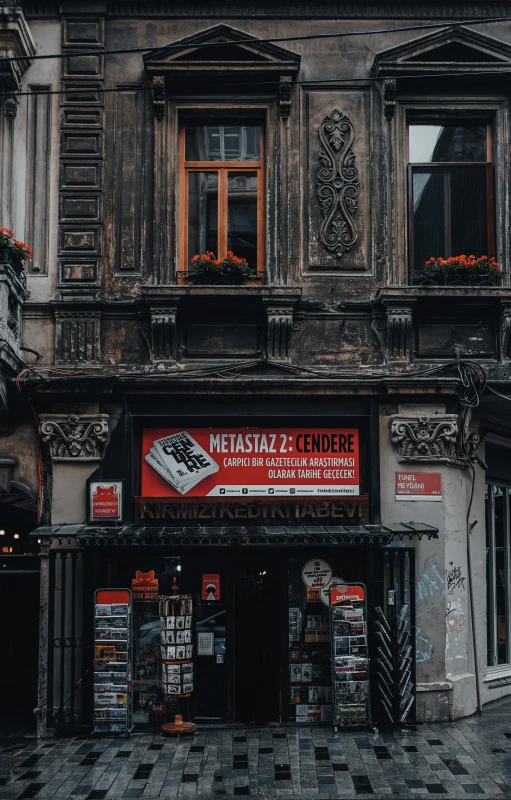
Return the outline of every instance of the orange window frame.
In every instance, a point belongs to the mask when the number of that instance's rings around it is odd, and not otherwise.
[[[258,275],[265,273],[265,248],[264,244],[265,224],[265,206],[264,202],[265,186],[265,143],[263,130],[261,127],[260,154],[260,161],[185,161],[185,125],[179,128],[179,190],[178,221],[179,225],[178,250],[179,272],[184,273],[188,271],[189,261],[193,254],[188,254],[188,194],[189,180],[188,176],[190,172],[216,172],[218,176],[218,249],[217,258],[222,259],[226,257],[228,249],[228,172],[256,172],[258,177],[257,184],[257,271]],[[181,274],[180,283],[186,279]]]

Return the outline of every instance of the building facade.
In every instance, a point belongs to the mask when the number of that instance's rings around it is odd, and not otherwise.
[[[194,684],[184,712],[199,723],[330,721],[328,607],[307,583],[307,563],[320,564],[330,576],[367,587],[370,716],[375,723],[389,721],[381,672],[376,608],[391,616],[393,600],[409,626],[413,705],[406,720],[458,719],[511,692],[510,371],[511,290],[509,224],[511,20],[506,3],[439,2],[224,3],[136,0],[1,4],[0,223],[33,248],[24,269],[0,252],[0,503],[3,570],[1,592],[24,599],[10,613],[14,649],[22,618],[36,620],[23,680],[36,694],[39,735],[92,726],[94,712],[94,592],[133,587],[133,712],[135,725],[149,725],[162,698],[157,594],[186,593],[194,601]],[[212,251],[220,262],[230,251],[248,264],[249,274],[231,273],[197,275],[197,255]]]

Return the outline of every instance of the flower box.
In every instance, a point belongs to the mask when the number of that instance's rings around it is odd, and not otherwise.
[[[501,265],[493,259],[486,256],[476,257],[472,255],[467,256],[463,255],[446,258],[433,257],[426,262],[423,268],[412,273],[412,281],[413,285],[430,286],[500,286],[502,275]]]

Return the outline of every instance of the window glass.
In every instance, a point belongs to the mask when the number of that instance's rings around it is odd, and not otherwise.
[[[414,269],[420,270],[431,256],[441,256],[445,258],[463,253],[479,256],[488,254],[488,237],[486,191],[486,167],[440,166],[425,167],[419,166],[412,169],[413,248],[413,259]]]
[[[185,131],[185,161],[260,161],[260,140],[261,128],[257,125],[187,125]]]
[[[250,267],[257,272],[257,183],[258,177],[256,172],[229,172],[228,177],[228,250],[232,250],[237,257],[246,259]]]
[[[486,570],[486,592],[487,614],[487,665],[494,666],[493,639],[493,590],[494,580],[492,554],[492,536],[491,532],[492,520],[492,508],[490,502],[490,495],[491,487],[487,484],[485,488],[486,531],[486,546],[485,550]]]
[[[195,254],[201,254],[207,251],[218,252],[218,174],[214,172],[190,172],[188,174],[188,243],[189,263]]]
[[[433,162],[437,163],[454,162],[487,162],[487,128],[486,124],[476,125],[463,125],[411,124],[409,128],[409,163],[426,163]]]
[[[505,509],[506,491],[504,487],[493,486],[494,498],[495,540],[495,566],[496,600],[497,646],[497,665],[507,663],[507,633],[506,629],[507,605],[507,594],[508,590],[507,581],[507,545]]]

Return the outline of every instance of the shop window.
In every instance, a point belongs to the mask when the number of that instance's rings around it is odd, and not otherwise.
[[[510,630],[509,597],[510,565],[510,487],[495,483],[489,483],[486,487],[486,564],[487,586],[487,663],[489,667],[499,667],[510,663],[511,659],[509,628]]]
[[[485,121],[461,122],[411,122],[408,127],[408,199],[410,271],[423,270],[426,261],[433,257],[447,257],[463,255],[495,256],[492,145],[491,124]]]
[[[261,275],[265,270],[264,225],[264,139],[261,125],[247,122],[246,124],[230,123],[221,124],[216,122],[209,124],[185,123],[180,130],[179,233],[179,267],[183,281],[194,256],[209,251],[222,261],[230,250],[237,257],[246,260],[254,275]]]

